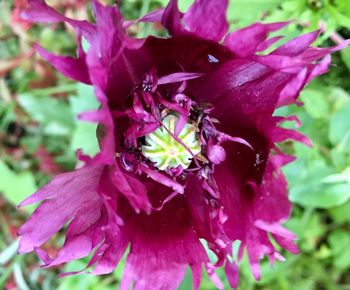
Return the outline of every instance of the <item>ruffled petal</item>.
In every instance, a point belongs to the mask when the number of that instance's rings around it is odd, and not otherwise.
[[[183,196],[177,196],[160,211],[155,212],[148,216],[141,214],[138,216],[133,216],[128,222],[127,231],[130,236],[130,252],[127,258],[121,289],[128,289],[133,282],[135,290],[145,289],[166,290],[177,289],[185,274],[187,266],[190,266],[195,276],[194,278],[196,289],[198,289],[198,279],[200,280],[201,269],[208,260],[206,253],[194,231],[192,230],[191,223]]]
[[[189,9],[184,15],[183,20],[186,24],[186,28],[190,31],[205,39],[216,41],[220,41],[226,33],[228,29],[228,22],[226,18],[226,13],[228,5],[228,0],[219,0],[215,1],[207,0],[195,0],[191,7]]]
[[[235,132],[235,128],[239,129],[240,127],[249,128],[250,126],[257,127],[257,123],[261,121],[261,118],[271,116],[276,106],[281,91],[288,83],[294,75],[271,70],[271,69],[261,64],[247,60],[238,59],[226,62],[220,65],[216,70],[197,80],[194,80],[189,88],[198,101],[211,103],[215,107],[213,114],[222,124],[223,129],[220,128],[220,131],[233,136],[243,137]]]
[[[96,30],[95,26],[87,21],[82,21],[76,20],[66,17],[55,10],[46,4],[44,0],[28,0],[29,8],[24,11],[21,15],[22,18],[33,22],[53,23],[62,22],[66,22],[73,26],[76,30],[82,33],[86,39],[90,42],[92,41],[96,34]]]
[[[151,205],[149,200],[147,196],[147,189],[142,182],[135,177],[132,176],[123,171],[117,163],[111,169],[110,176],[111,180],[116,188],[127,198],[133,207],[136,212],[139,212],[141,208],[144,211],[149,214],[151,210]]]
[[[224,269],[225,269],[225,272],[230,285],[232,288],[236,288],[238,286],[239,280],[239,272],[238,265],[234,262],[226,261]]]
[[[103,200],[104,206],[102,210],[103,214],[100,227],[97,229],[101,231],[103,239],[95,246],[99,246],[96,250],[87,267],[94,266],[92,273],[97,275],[112,273],[125,252],[129,242],[128,238],[121,229],[126,224],[119,212],[120,204],[120,199],[116,189],[111,181],[108,177],[109,173],[107,168],[105,168],[98,185],[98,191]]]
[[[94,251],[94,254],[84,270],[59,274],[65,276],[79,273],[93,266],[92,274],[104,274],[112,272],[124,253],[127,247],[128,241],[119,227],[123,222],[117,214],[117,199],[116,190],[108,178],[108,169],[101,167],[98,168],[99,176],[86,175],[81,177],[80,174],[85,174],[89,171],[94,171],[96,167],[86,167],[77,171],[68,174],[71,178],[68,182],[64,182],[65,175],[59,181],[53,180],[61,186],[64,191],[63,196],[54,196],[51,200],[56,201],[60,198],[65,198],[68,202],[72,202],[72,198],[68,201],[69,197],[65,193],[71,190],[77,197],[74,203],[75,210],[60,212],[66,221],[71,220],[67,230],[66,239],[64,244],[56,256],[52,258],[43,250],[39,248],[35,248],[35,250],[44,263],[44,267],[52,267],[67,262],[85,257]],[[25,235],[31,235],[31,237],[38,235],[39,228],[29,231],[25,224],[19,233],[23,236],[20,243],[28,245],[28,240]],[[84,185],[80,185],[80,191],[76,191],[76,184],[83,181]],[[50,217],[46,212],[42,219],[45,217]],[[37,219],[34,213],[31,219]],[[74,208],[70,203],[71,206],[66,205],[67,208]],[[85,178],[90,178],[87,184]],[[57,230],[55,227],[50,231]],[[38,209],[42,208],[42,204]],[[39,234],[43,234],[41,230]]]
[[[89,41],[90,47],[86,56],[78,40],[78,58],[56,56],[40,48],[40,53],[65,75],[79,81],[92,84],[101,107],[97,111],[80,114],[81,119],[98,123],[98,135],[101,151],[91,158],[78,153],[86,166],[76,171],[59,176],[46,186],[20,204],[19,206],[44,201],[20,230],[20,253],[35,251],[48,267],[56,265],[93,254],[86,268],[93,267],[92,274],[105,274],[113,271],[126,249],[130,245],[121,289],[176,289],[185,275],[186,267],[190,266],[193,274],[193,288],[199,289],[203,265],[216,286],[223,290],[223,285],[215,272],[216,267],[224,267],[232,288],[238,284],[238,269],[232,253],[232,243],[237,240],[241,242],[239,259],[246,249],[253,274],[256,279],[260,278],[260,260],[267,255],[271,262],[284,259],[275,248],[272,239],[289,252],[296,253],[295,236],[281,225],[290,217],[291,205],[287,196],[287,184],[280,168],[294,159],[281,153],[274,143],[291,139],[308,144],[308,139],[296,131],[279,127],[279,123],[290,118],[273,117],[274,110],[279,106],[295,103],[300,91],[310,80],[326,71],[330,63],[329,53],[345,47],[349,41],[333,48],[320,48],[309,47],[320,32],[309,33],[286,43],[268,55],[255,54],[266,49],[281,38],[268,35],[289,23],[255,24],[228,34],[223,44],[217,43],[226,33],[228,25],[225,16],[228,1],[196,0],[186,14],[179,12],[176,0],[171,0],[166,8],[147,15],[138,21],[161,21],[172,36],[167,38],[132,39],[124,29],[133,22],[125,22],[117,7],[104,6],[97,0],[93,0],[93,9],[96,19],[96,25],[67,18],[48,6],[41,0],[29,0],[30,6],[25,15],[29,19],[45,22],[68,22]],[[203,150],[202,165],[198,162],[187,171],[181,168],[160,172],[144,159],[138,147],[142,137],[159,127],[165,109],[179,113],[176,133],[189,121],[198,123]],[[39,247],[69,222],[65,244],[55,257],[50,257]],[[208,246],[218,257],[215,265],[210,264],[199,238],[205,239]]]
[[[124,28],[124,20],[117,7],[104,6],[97,1],[94,1],[94,9],[96,16],[96,22],[97,36],[92,43],[87,56],[87,63],[92,84],[100,89],[103,94],[109,99],[109,105],[121,107],[126,98],[131,92],[133,88],[143,80],[146,72],[149,72],[149,67],[144,68],[148,60],[142,56],[142,52],[138,48],[143,45],[143,41],[130,38],[126,35]]]
[[[161,20],[162,25],[168,30],[171,35],[174,35],[179,34],[184,31],[184,29],[181,24],[181,20],[184,14],[180,12],[178,8],[178,1],[176,0],[170,0],[167,6],[166,7]]]
[[[100,165],[95,167],[85,167],[74,172],[63,174],[58,176],[52,181],[30,197],[20,204],[22,206],[41,201],[44,201],[36,210],[31,217],[20,229],[18,233],[21,237],[19,251],[21,253],[27,253],[42,245],[52,236],[62,228],[64,224],[71,220],[79,211],[84,219],[86,214],[86,224],[90,223],[89,218],[90,208],[95,208],[96,204],[102,204],[97,191],[98,181],[103,169]]]
[[[178,36],[185,35],[190,33],[198,36],[201,38],[215,41],[219,41],[226,33],[229,26],[226,17],[226,11],[228,4],[227,0],[212,1],[208,0],[196,0],[185,14],[179,11],[178,6],[178,0],[171,0],[165,9],[162,18],[161,23],[169,32],[173,36]]]
[[[64,56],[56,55],[47,51],[43,48],[37,44],[36,49],[40,54],[44,58],[60,72],[65,76],[74,80],[87,84],[91,84],[88,68],[86,64],[85,58],[85,54],[80,45],[78,51],[78,58],[74,58],[69,56]]]
[[[302,59],[306,60],[311,62],[312,61],[320,59],[332,53],[343,49],[350,45],[350,39],[346,39],[348,40],[345,40],[341,43],[336,46],[332,47],[321,47],[323,48],[317,47],[312,47],[306,50],[301,56]]]
[[[301,54],[316,40],[320,33],[320,29],[312,32],[304,34],[293,39],[282,45],[272,52],[272,54],[277,55],[293,56],[297,56]]]
[[[99,226],[101,226],[99,220],[101,217],[101,202],[96,202],[90,207],[88,211],[84,208],[85,213],[80,210],[75,213],[75,217],[69,225],[68,228],[65,242],[62,248],[54,258],[49,258],[44,261],[46,267],[50,267],[88,256],[91,252],[102,240],[102,236],[100,232]]]
[[[276,241],[281,241],[280,245],[285,245],[287,249],[295,253],[295,246],[293,242],[295,240],[295,236],[283,228],[280,224],[288,219],[291,211],[291,206],[287,196],[287,185],[284,177],[273,158],[268,160],[262,180],[255,183],[248,182],[243,182],[236,173],[237,165],[233,166],[234,162],[231,158],[232,166],[229,168],[224,168],[221,164],[215,174],[215,178],[217,182],[226,213],[228,218],[225,224],[225,231],[231,240],[241,240],[241,254],[246,248],[252,272],[256,279],[260,280],[260,261],[266,254],[273,262],[275,258],[282,258],[271,242],[268,235],[270,232]],[[242,167],[241,163],[238,167]]]
[[[284,38],[281,36],[275,36],[277,37],[272,37],[268,39],[265,40],[258,45],[257,50],[258,52],[262,52],[269,48],[275,43]]]
[[[124,27],[129,27],[129,26],[139,22],[144,22],[157,23],[161,23],[163,15],[165,10],[164,8],[160,8],[160,9],[155,10],[148,13],[136,20],[132,21],[128,21],[124,22]]]
[[[288,105],[294,103],[297,98],[298,97],[301,90],[303,89],[307,82],[308,72],[307,68],[304,68],[288,83],[286,85],[282,90],[277,104],[278,107]]]
[[[92,158],[86,158],[86,164],[93,165],[97,165],[101,164],[112,165],[115,163],[115,154],[116,150],[113,118],[108,105],[108,100],[106,96],[100,88],[97,85],[95,88],[95,93],[96,97],[101,104],[100,108],[96,111],[82,113],[78,116],[82,120],[98,123],[99,127],[98,126],[97,134],[99,138],[100,151]]]
[[[224,44],[228,48],[237,55],[241,57],[246,57],[254,54],[259,49],[259,45],[265,41],[269,33],[276,31],[284,27],[290,23],[288,22],[278,22],[276,23],[270,23],[266,24],[262,23],[256,23],[248,27],[237,30],[229,33],[225,39]]]

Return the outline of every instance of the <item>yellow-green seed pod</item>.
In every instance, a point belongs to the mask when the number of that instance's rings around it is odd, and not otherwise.
[[[175,168],[181,165],[184,170],[189,167],[192,161],[192,156],[185,147],[176,141],[162,125],[158,129],[146,136],[145,141],[146,145],[142,146],[142,152],[145,157],[152,161],[157,168],[161,170],[165,170],[168,168]],[[201,146],[197,136],[196,127],[191,124],[186,124],[177,137],[191,150],[191,152],[195,155],[201,152]],[[171,133],[175,133],[175,127],[178,119],[179,118],[173,115],[168,115],[163,120],[164,125]]]

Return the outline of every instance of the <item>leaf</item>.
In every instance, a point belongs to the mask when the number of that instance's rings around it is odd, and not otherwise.
[[[344,89],[340,87],[331,87],[330,90],[330,94],[335,103],[334,105],[336,110],[338,110],[349,100],[350,96],[349,92],[348,92]]]
[[[230,0],[227,15],[229,22],[239,22],[234,25],[236,30],[238,28],[262,19],[264,13],[277,7],[283,0],[250,0],[246,1],[242,0]],[[193,0],[179,0],[178,3],[180,11],[186,12],[193,2]],[[157,0],[163,7],[168,4],[169,0]]]
[[[17,261],[14,265],[13,270],[14,279],[19,288],[19,289],[24,290],[30,290],[30,288],[24,278],[23,273],[21,267],[21,266]]]
[[[16,105],[15,102],[7,102],[9,103],[4,102],[0,102],[0,131],[6,132],[7,131],[9,126],[11,123],[12,122],[16,120],[16,115],[15,117],[14,110]]]
[[[348,232],[342,230],[338,230],[331,233],[328,239],[332,252],[333,257],[334,255],[334,264],[340,271],[344,271],[350,267],[350,250],[349,246],[350,242],[350,237],[348,233]]]
[[[77,275],[67,276],[59,279],[59,286],[55,289],[60,290],[81,289],[86,290],[113,290],[118,288],[114,279],[111,279],[111,277],[105,276],[99,276],[83,274],[81,275]],[[65,266],[63,272],[70,272],[80,270],[85,268],[88,262],[89,258],[85,258],[81,260],[76,260],[72,261]]]
[[[16,255],[18,247],[18,240],[15,241],[0,253],[0,265],[4,265],[6,264]]]
[[[350,19],[350,8],[348,0],[338,0],[337,3],[337,9],[340,11]]]
[[[28,196],[36,191],[35,179],[32,173],[28,171],[23,172],[19,173],[16,173],[9,169],[4,162],[0,161],[0,190],[3,194],[6,199],[13,204],[16,205]]]
[[[94,155],[99,152],[99,148],[98,141],[96,136],[97,124],[90,123],[81,121],[76,118],[76,126],[73,132],[71,144],[70,145],[72,150],[75,151],[78,149],[82,149],[85,154]],[[73,113],[77,116],[80,112],[95,110],[99,108],[99,104],[94,95],[92,87],[87,86],[79,83],[78,88],[78,96],[73,96],[69,99]]]
[[[350,166],[343,171],[343,172],[336,174],[330,175],[324,178],[323,181],[324,182],[329,183],[346,182],[350,184]]]
[[[341,27],[345,27],[349,29],[350,29],[350,17],[348,17],[341,12],[341,10],[337,9],[331,5],[327,5],[327,9],[329,12],[332,18],[336,20],[337,21],[339,26]]]
[[[180,11],[185,12],[186,12],[193,2],[193,0],[178,0],[178,6]],[[161,7],[165,7],[169,2],[169,0],[158,0],[158,2],[163,6]]]
[[[349,216],[350,208],[350,203],[348,200],[348,202],[340,206],[333,208],[329,210],[331,216],[335,221],[338,224],[346,223],[346,222],[350,223],[350,214]]]
[[[329,103],[327,101],[327,96],[325,91],[320,89],[310,89],[310,88],[304,90],[301,95],[301,101],[303,101],[305,110],[314,118],[318,119],[325,118],[329,115],[330,111]]]
[[[60,284],[57,290],[76,289],[80,289],[89,290],[93,289],[94,285],[98,284],[99,279],[95,276],[91,275],[86,275],[83,280],[78,276],[68,276],[61,279],[60,280]],[[86,265],[83,261],[77,260],[69,263],[65,268],[65,272],[77,271],[78,268],[78,270],[83,269]]]
[[[341,49],[340,55],[341,53],[341,57],[344,63],[350,71],[350,47],[348,47],[344,49],[342,51]]]
[[[34,120],[38,122],[42,125],[44,129],[44,133],[48,135],[69,135],[74,127],[74,121],[72,113],[68,103],[63,100],[48,96],[35,95],[28,93],[26,94],[22,94],[18,96],[19,103],[23,108],[30,116]]]
[[[338,145],[342,151],[350,152],[350,100],[348,100],[333,116],[330,121],[329,139],[333,145]]]
[[[40,34],[38,34],[40,44],[46,49],[55,53],[57,53],[74,48],[74,42],[71,35],[59,29],[53,29],[50,27],[44,27],[44,28],[40,30]]]
[[[350,198],[350,184],[346,183],[324,183],[320,182],[325,178],[335,173],[333,169],[326,165],[325,161],[321,159],[317,159],[310,162],[305,162],[305,160],[300,160],[286,166],[285,171],[286,175],[291,178],[289,197],[291,201],[299,204],[305,206],[320,208],[329,208],[343,204]]]
[[[279,0],[231,0],[228,10],[228,18],[229,22],[239,22],[234,24],[235,29],[245,26],[262,19],[265,13],[270,11],[276,8],[283,1]]]
[[[291,201],[298,203],[302,205],[320,208],[329,208],[340,205],[346,202],[350,197],[350,184],[339,184],[325,185],[315,182],[310,183],[302,185],[295,187],[291,189],[290,197]]]
[[[90,48],[90,44],[84,36],[82,36],[82,47],[85,53],[89,53],[88,52]]]

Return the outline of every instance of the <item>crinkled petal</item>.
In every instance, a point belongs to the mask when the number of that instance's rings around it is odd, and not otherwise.
[[[224,286],[215,272],[216,267],[224,267],[231,286],[235,287],[238,282],[238,268],[232,257],[232,242],[240,240],[239,259],[246,249],[253,276],[260,279],[260,260],[267,255],[271,262],[284,259],[275,248],[272,239],[289,252],[296,253],[295,236],[282,226],[292,213],[287,194],[287,184],[280,168],[294,159],[281,153],[274,143],[291,139],[307,143],[307,138],[296,131],[279,127],[279,123],[293,118],[272,117],[277,106],[295,103],[300,91],[310,80],[326,71],[330,62],[329,53],[343,48],[348,42],[333,48],[314,48],[310,46],[319,32],[309,33],[286,43],[268,55],[255,54],[267,49],[281,37],[269,38],[269,34],[284,27],[287,23],[255,24],[228,34],[223,44],[217,43],[226,33],[228,24],[225,15],[228,0],[196,0],[186,14],[179,12],[176,0],[171,0],[166,8],[144,16],[139,21],[161,22],[172,36],[167,38],[132,39],[124,29],[134,22],[125,22],[117,7],[103,6],[98,0],[93,0],[93,9],[96,19],[96,25],[67,18],[46,5],[42,0],[31,0],[26,16],[34,20],[49,22],[68,22],[89,41],[90,47],[86,57],[79,40],[78,58],[59,57],[41,49],[41,53],[66,76],[94,85],[96,96],[101,105],[97,111],[82,113],[79,118],[98,123],[99,152],[95,157],[80,156],[86,165],[77,171],[59,176],[20,205],[43,202],[20,230],[20,253],[35,251],[48,267],[93,254],[86,268],[93,267],[92,274],[110,274],[119,262],[128,245],[131,245],[120,289],[176,289],[185,275],[186,267],[192,267],[194,289],[199,289],[203,265],[214,284],[221,290]],[[180,170],[172,175],[155,169],[134,153],[140,138],[160,127],[163,107],[180,114],[176,127],[177,133],[205,103],[211,115],[204,118],[201,135],[205,153],[211,164],[204,166],[198,175]],[[39,247],[68,222],[68,230],[64,245],[55,257],[51,257]],[[204,238],[208,246],[217,256],[216,265],[211,265],[199,238]],[[184,172],[189,178],[173,177]],[[171,136],[180,143],[176,134],[169,132]],[[204,122],[216,124],[211,127]]]
[[[268,39],[267,39],[259,44],[257,48],[257,51],[260,52],[264,51],[277,42],[283,38],[282,36],[275,36],[277,37],[272,37]]]
[[[279,119],[279,117],[273,117],[272,121],[273,120],[271,128],[269,131],[269,136],[272,142],[277,143],[282,142],[287,140],[291,140],[299,142],[304,144],[310,147],[312,147],[312,143],[310,139],[308,137],[301,133],[292,129],[290,129],[282,128],[276,125],[284,121]],[[285,121],[289,119],[287,118],[286,117]]]
[[[99,217],[94,224],[92,219],[89,224],[84,215],[77,214],[77,218],[89,226],[88,231],[82,231],[78,229],[79,223],[75,224],[76,219],[74,219],[68,228],[67,237],[64,245],[56,257],[45,266],[51,267],[62,262],[69,261],[76,258],[76,253],[80,253],[81,256],[85,255],[89,250],[94,252],[87,266],[83,270],[59,274],[62,277],[77,274],[93,266],[91,273],[97,275],[110,273],[114,270],[124,253],[126,249],[128,242],[127,238],[121,230],[119,226],[123,224],[119,219],[116,212],[118,204],[117,203],[118,199],[116,193],[116,189],[108,178],[108,169],[104,168],[101,177],[98,181],[97,191],[102,201],[102,205],[93,213],[94,208],[91,208],[90,215],[99,214]],[[75,252],[70,251],[79,246],[78,242],[82,242],[81,248]]]
[[[307,82],[307,76],[308,72],[307,68],[304,68],[284,87],[280,94],[280,95],[277,106],[283,106],[291,104],[295,102],[295,101],[298,97],[301,90],[303,89]]]
[[[220,127],[226,127],[219,130],[232,136],[242,137],[254,148],[256,147],[243,136],[234,131],[241,126],[247,128],[253,123],[253,127],[257,127],[256,123],[261,121],[260,118],[269,118],[275,109],[279,96],[280,92],[287,84],[294,75],[271,70],[271,69],[261,64],[246,60],[234,60],[223,64],[216,70],[197,80],[194,80],[193,84],[190,88],[197,100],[201,102],[208,102],[214,105],[213,115],[221,121]]]
[[[348,40],[344,40],[341,44],[336,45],[338,46],[330,47],[321,47],[323,48],[317,47],[312,47],[306,50],[301,56],[301,58],[310,62],[314,60],[317,60],[322,58],[329,54],[343,49],[350,45],[350,39],[346,39]]]
[[[167,84],[171,83],[182,82],[184,81],[198,78],[202,76],[202,74],[198,73],[172,73],[174,74],[167,75],[159,78],[158,81],[158,85]]]
[[[97,98],[101,104],[101,107],[97,111],[91,112],[86,112],[79,115],[80,118],[91,122],[97,122],[99,126],[97,130],[97,134],[99,138],[100,151],[91,159],[87,163],[91,165],[105,164],[112,165],[115,163],[115,144],[114,125],[113,118],[108,105],[108,100],[106,96],[103,92],[99,87],[95,87],[95,94]]]
[[[155,10],[143,16],[136,20],[126,21],[124,22],[123,27],[126,28],[130,26],[139,22],[161,23],[163,15],[165,10],[164,8],[160,8],[160,9]]]
[[[27,222],[20,228],[19,233],[21,237],[19,251],[21,253],[26,253],[32,251],[43,244],[53,235],[62,228],[64,224],[74,217],[77,212],[88,214],[90,208],[94,208],[95,204],[101,202],[97,192],[97,184],[103,168],[100,165],[95,167],[85,167],[74,172],[60,175],[43,188],[21,203],[21,206],[44,200],[43,202],[36,210]],[[86,220],[87,224],[90,221]]]
[[[83,209],[85,212],[78,211],[73,221],[69,224],[65,242],[62,248],[58,253],[56,257],[48,260],[44,261],[46,267],[50,267],[62,264],[67,262],[85,257],[89,255],[96,245],[93,241],[102,242],[102,237],[99,232],[100,231],[99,226],[101,226],[98,222],[101,216],[100,208],[101,206],[101,202],[96,202],[86,211],[86,208]]]
[[[98,185],[99,194],[103,197],[104,206],[105,220],[99,229],[103,232],[103,241],[98,248],[89,262],[88,266],[93,265],[94,267],[92,274],[100,275],[101,274],[107,274],[113,272],[123,255],[127,247],[129,241],[124,233],[121,229],[121,226],[124,226],[124,220],[119,216],[118,209],[120,205],[116,189],[113,185],[112,181],[108,178],[109,174],[108,170],[106,167]]]
[[[94,6],[96,17],[97,36],[92,43],[87,56],[87,63],[92,84],[100,89],[110,101],[109,105],[115,104],[120,107],[124,103],[125,99],[130,93],[132,89],[137,84],[143,80],[145,73],[149,71],[149,67],[144,68],[148,61],[147,58],[144,58],[140,50],[133,48],[143,44],[143,41],[138,41],[127,36],[123,27],[124,20],[117,7],[105,7],[96,0]]]
[[[185,23],[186,27],[189,31],[193,32],[199,36],[206,39],[217,41],[221,40],[226,33],[228,28],[228,22],[226,18],[226,12],[228,5],[228,0],[218,0],[214,1],[210,0],[195,0],[191,7],[189,9],[184,15],[183,20]]]
[[[95,26],[87,21],[82,21],[76,20],[66,17],[55,10],[46,4],[44,0],[28,0],[29,8],[24,11],[21,16],[23,19],[28,20],[34,22],[55,23],[60,22],[66,22],[73,26],[77,30],[83,34],[86,39],[90,42],[92,41],[96,33],[96,29]]]
[[[168,187],[181,194],[184,193],[184,188],[181,184],[174,180],[164,174],[162,174],[155,170],[142,165],[139,166],[140,171],[144,173],[148,177],[157,182]]]
[[[164,27],[168,30],[171,35],[175,35],[180,33],[184,31],[184,30],[181,24],[181,20],[184,14],[180,12],[178,8],[178,1],[176,0],[170,0],[164,11],[161,22]]]
[[[240,163],[233,151],[229,151],[230,168],[227,164],[219,165],[215,173],[215,179],[218,185],[223,205],[228,218],[224,225],[226,234],[233,240],[241,240],[241,250],[246,249],[253,274],[256,279],[260,279],[260,270],[259,261],[266,255],[274,257],[279,255],[277,251],[273,246],[267,233],[283,236],[282,241],[288,246],[287,250],[291,249],[290,245],[296,237],[282,228],[281,223],[287,220],[290,214],[291,206],[287,196],[287,184],[283,175],[280,170],[279,166],[285,163],[278,160],[275,165],[273,158],[269,159],[265,168],[264,173],[260,180],[252,174],[245,183],[243,174],[237,174],[238,171],[246,171],[245,167],[249,164],[248,160],[243,161],[246,163]],[[251,168],[258,165],[262,170],[261,164],[265,164],[261,159],[259,163],[255,163]],[[248,180],[254,177],[257,183],[251,184]],[[247,171],[250,171],[248,166]]]
[[[291,212],[291,204],[288,199],[287,190],[287,182],[279,166],[281,163],[279,158],[286,158],[289,156],[279,155],[271,156],[266,166],[264,175],[261,184],[254,189],[256,202],[254,205],[254,211],[256,218],[271,224],[280,223],[287,220]],[[294,159],[284,159],[288,162]],[[281,164],[285,165],[285,162]]]
[[[135,290],[145,289],[166,290],[177,289],[184,276],[187,266],[191,267],[196,275],[195,279],[197,286],[200,273],[199,269],[208,262],[208,258],[203,247],[191,227],[191,223],[183,196],[178,195],[159,212],[155,212],[148,216],[143,215],[135,216],[128,222],[129,234],[131,238],[130,252],[127,258],[121,289],[128,289],[133,281]]]
[[[288,22],[278,22],[276,23],[270,23],[266,24],[262,23],[256,23],[248,27],[237,30],[229,33],[225,39],[224,44],[228,48],[237,55],[241,57],[246,57],[254,54],[258,49],[259,45],[265,41],[269,33],[276,31],[284,27],[290,23]]]
[[[251,59],[270,68],[274,70],[283,72],[288,73],[295,74],[308,65],[308,62],[299,58],[296,58],[288,56],[279,55],[275,55],[269,54],[271,55],[262,55],[251,57]]]
[[[226,275],[231,287],[235,289],[238,285],[239,281],[239,272],[238,265],[234,262],[226,261],[225,267],[224,267]]]
[[[53,54],[49,52],[37,44],[36,49],[44,59],[45,59],[50,63],[60,72],[65,76],[74,80],[87,84],[91,84],[88,70],[85,59],[85,54],[82,49],[78,49],[78,58],[74,58],[69,56],[62,56]]]
[[[320,33],[320,29],[312,32],[304,34],[293,39],[282,45],[272,52],[272,54],[277,55],[293,56],[297,56],[301,54],[308,49],[311,44],[316,40]]]
[[[110,178],[114,185],[121,193],[125,195],[137,213],[141,209],[145,211],[145,212],[149,214],[151,209],[151,205],[149,200],[147,196],[147,188],[137,178],[130,175],[123,171],[117,162],[112,169],[110,173]]]

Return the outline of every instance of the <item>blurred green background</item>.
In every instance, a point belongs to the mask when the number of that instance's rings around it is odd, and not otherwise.
[[[81,122],[76,119],[75,114],[98,107],[91,88],[71,82],[59,75],[31,49],[31,42],[38,41],[45,47],[55,52],[74,54],[75,46],[74,34],[70,27],[61,24],[37,26],[20,20],[19,15],[26,4],[25,0],[0,0],[0,289],[11,290],[54,290],[102,290],[117,289],[122,275],[123,261],[112,275],[98,277],[83,275],[57,279],[58,272],[82,269],[87,261],[73,262],[59,269],[40,270],[37,258],[33,255],[17,256],[16,232],[32,209],[16,210],[15,205],[57,174],[75,168],[75,150],[81,148],[92,155],[97,149],[94,125]],[[292,106],[280,109],[277,114],[296,114],[303,122],[300,131],[310,136],[314,144],[313,148],[287,142],[281,145],[283,149],[297,156],[298,160],[285,168],[290,187],[290,198],[295,204],[293,215],[286,226],[299,235],[300,255],[294,256],[284,252],[287,262],[277,263],[272,270],[266,260],[262,262],[263,276],[262,281],[254,282],[245,258],[241,264],[241,281],[238,289],[245,290],[261,289],[272,290],[350,290],[350,89],[350,48],[333,55],[333,65],[328,74],[313,82],[302,94],[303,107]],[[350,0],[231,0],[228,15],[232,28],[241,27],[258,20],[273,21],[296,20],[280,34],[290,37],[322,27],[324,32],[317,44],[323,46],[335,45],[345,38],[350,38]],[[150,10],[166,4],[168,0],[123,0],[120,6],[126,18],[136,18]],[[80,19],[91,18],[91,10],[87,0],[53,0],[47,2],[69,15]],[[65,237],[60,233],[44,247],[53,255]],[[142,36],[152,30],[157,32],[157,27],[141,25],[132,29],[131,33]],[[184,290],[191,289],[191,278],[189,273],[180,287]],[[215,289],[206,276],[200,288],[204,290]],[[191,1],[180,1],[181,10],[187,8]],[[224,280],[224,273],[218,272]],[[230,288],[225,281],[226,289]]]

